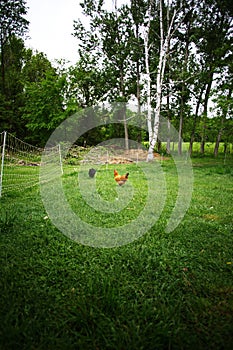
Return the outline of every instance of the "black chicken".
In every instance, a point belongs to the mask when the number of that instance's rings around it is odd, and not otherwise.
[[[93,178],[95,176],[96,170],[94,168],[90,168],[92,169],[89,169],[89,177]]]

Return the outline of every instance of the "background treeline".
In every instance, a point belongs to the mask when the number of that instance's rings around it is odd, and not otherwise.
[[[139,113],[148,101],[148,79],[150,79],[150,99],[152,110],[156,108],[156,100],[155,96],[161,35],[159,28],[159,19],[158,0],[132,0],[127,4],[117,8],[117,1],[113,1],[112,11],[106,10],[102,0],[81,1],[81,6],[89,24],[85,25],[78,19],[74,23],[73,35],[77,38],[77,47],[80,59],[75,65],[69,66],[64,62],[51,63],[43,52],[34,52],[26,47],[24,40],[28,30],[29,23],[25,18],[27,11],[27,1],[0,0],[0,52],[1,62],[0,91],[0,131],[6,130],[30,143],[40,146],[44,145],[52,131],[67,117],[84,108],[107,102],[119,101],[127,102],[133,99],[137,105]],[[173,14],[177,10],[177,19],[174,23],[166,54],[166,64],[162,89],[161,115],[167,118],[176,127],[185,142],[190,142],[191,149],[194,142],[200,142],[200,152],[204,154],[206,142],[215,142],[214,152],[217,156],[220,141],[225,143],[225,152],[230,149],[229,145],[233,143],[233,119],[232,115],[233,105],[232,93],[233,81],[232,77],[233,69],[232,41],[233,25],[233,0],[206,0],[168,1],[164,0],[162,18],[165,30]],[[123,124],[115,125],[110,124],[88,132],[80,142],[85,140],[87,144],[92,145],[113,137],[125,137],[126,130]],[[148,141],[148,134],[129,126],[127,131],[129,138],[142,141]],[[145,31],[149,22],[148,47],[149,60],[145,60]]]

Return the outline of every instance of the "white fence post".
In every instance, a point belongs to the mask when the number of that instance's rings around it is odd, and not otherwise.
[[[4,131],[3,144],[2,148],[1,163],[0,178],[0,198],[2,194],[2,189],[3,177],[4,161],[5,154],[6,138],[7,133],[8,132]]]
[[[58,147],[59,153],[60,163],[61,173],[63,176],[63,166],[62,162],[61,147],[59,142]]]

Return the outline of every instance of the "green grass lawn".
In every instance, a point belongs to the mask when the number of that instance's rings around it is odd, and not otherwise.
[[[144,235],[130,244],[109,249],[85,246],[71,240],[64,235],[51,223],[43,206],[38,186],[4,194],[0,201],[0,345],[0,350],[33,349],[97,349],[128,349],[178,349],[233,349],[233,214],[232,205],[233,183],[233,158],[228,158],[226,163],[222,157],[217,159],[205,158],[193,160],[194,184],[191,204],[182,222],[173,232],[165,233],[166,222],[175,204],[177,192],[177,180],[174,165],[171,160],[163,161],[161,166],[166,180],[167,192],[164,208],[154,226]],[[79,191],[77,171],[78,167],[65,166],[63,180],[64,188],[68,201],[75,212],[94,225],[112,227],[134,219],[138,215],[146,200],[147,182],[136,165],[119,165],[121,171],[129,170],[131,183],[135,188],[132,200],[121,213],[105,213],[100,215],[84,202]],[[96,180],[97,190],[103,200],[113,201],[117,195],[116,185],[112,177],[113,166],[101,167]],[[128,183],[121,190],[127,191]]]

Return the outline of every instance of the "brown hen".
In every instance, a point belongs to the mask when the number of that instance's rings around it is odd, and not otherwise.
[[[127,173],[124,175],[118,175],[120,174],[116,171],[118,170],[114,170],[114,178],[115,180],[118,184],[119,185],[121,186],[125,184],[125,183],[128,179],[129,173]]]

